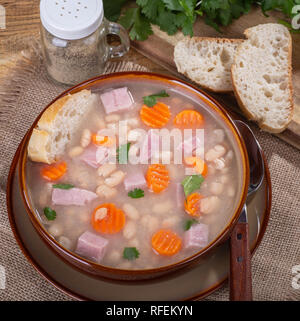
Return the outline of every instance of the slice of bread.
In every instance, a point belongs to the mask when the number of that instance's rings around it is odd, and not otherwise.
[[[185,75],[202,87],[215,92],[228,92],[233,91],[231,76],[231,66],[233,62],[235,51],[240,43],[241,44],[243,40],[235,39],[209,38],[195,37],[180,40],[175,46],[174,53],[174,60],[179,72]]]
[[[293,113],[292,66],[292,42],[290,34],[287,28],[280,24],[274,24],[270,23],[256,26],[246,30],[245,35],[249,39],[240,44],[237,50],[232,67],[232,80],[236,97],[240,106],[249,118],[258,122],[259,126],[263,129],[270,132],[278,133],[284,130],[288,125],[292,118]]]
[[[97,95],[93,94],[88,90],[82,90],[80,92],[62,97],[46,109],[42,115],[32,133],[28,146],[28,155],[30,159],[36,162],[41,162],[50,164],[56,162],[65,150],[65,148],[72,138],[82,119],[83,115],[87,113],[98,100]]]

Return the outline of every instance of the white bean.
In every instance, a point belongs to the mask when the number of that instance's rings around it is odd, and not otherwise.
[[[90,144],[91,140],[92,133],[91,132],[89,129],[84,129],[82,133],[81,139],[80,142],[81,147],[85,148]]]
[[[139,140],[142,136],[142,134],[140,130],[136,129],[137,130],[130,130],[128,133],[128,141],[131,142],[135,142],[139,141]]]
[[[53,223],[49,228],[49,230],[48,230],[50,234],[54,237],[58,237],[59,236],[63,233],[63,229],[61,225],[57,223]]]
[[[169,200],[166,201],[162,203],[153,204],[155,205],[152,208],[153,213],[158,214],[164,214],[170,211],[173,207],[173,203]]]
[[[133,127],[138,127],[140,123],[140,122],[138,118],[131,118],[127,119],[127,124]]]
[[[175,226],[180,220],[181,219],[177,216],[174,216],[167,218],[162,221],[162,226],[165,228],[170,228]]]
[[[235,195],[235,191],[234,187],[230,186],[227,188],[227,194],[229,197],[233,197]]]
[[[118,124],[116,123],[110,123],[106,125],[108,126],[107,127],[110,131],[111,136],[119,134],[118,133]]]
[[[98,196],[106,198],[106,199],[114,197],[117,193],[117,190],[108,186],[104,185],[97,186],[96,193]]]
[[[134,237],[136,233],[136,225],[133,221],[129,221],[125,226],[123,231],[123,235],[126,239],[130,239]]]
[[[214,160],[215,167],[217,170],[221,170],[225,168],[225,162],[224,158],[218,158]]]
[[[134,239],[131,239],[128,243],[129,246],[138,248],[140,243],[138,242],[140,241],[136,238],[132,238]]]
[[[216,159],[221,157],[225,155],[226,151],[225,147],[221,145],[216,145],[215,147],[207,151],[205,155],[205,160],[209,162],[214,161]]]
[[[219,195],[222,194],[224,187],[222,183],[218,182],[212,182],[209,189],[211,193],[215,195]]]
[[[95,214],[95,218],[97,220],[95,221],[100,220],[104,219],[107,215],[107,208],[103,208],[105,207],[98,209]]]
[[[222,175],[219,179],[221,183],[223,183],[224,184],[229,182],[229,176],[227,175]]]
[[[154,217],[150,215],[146,215],[141,218],[141,223],[144,227],[148,228],[149,231],[153,231],[159,226],[159,222],[158,218]]]
[[[72,148],[71,148],[68,154],[70,158],[73,158],[78,156],[83,153],[83,148],[80,146],[76,146]]]
[[[119,251],[115,250],[113,250],[109,252],[107,256],[107,259],[112,263],[116,263],[121,260],[122,255]]]
[[[139,219],[140,215],[137,209],[132,205],[128,203],[126,203],[123,205],[123,209],[125,213],[130,219],[135,220]]]
[[[219,143],[223,142],[225,137],[225,133],[223,129],[215,129],[213,132],[213,136],[214,142],[219,144]]]
[[[62,236],[58,238],[60,239],[58,240],[61,245],[65,248],[69,250],[71,249],[72,245],[72,243],[69,238],[65,237],[66,236]]]
[[[109,115],[105,117],[105,121],[109,123],[116,122],[118,122],[120,120],[120,116],[117,114],[113,114]]]
[[[119,171],[114,172],[111,176],[105,179],[105,184],[109,186],[110,187],[114,187],[120,184],[124,180],[125,174],[124,172],[119,170]]]
[[[116,169],[116,164],[111,164],[107,163],[103,165],[98,168],[97,172],[99,176],[103,176],[105,178],[112,174]]]
[[[200,211],[204,214],[209,214],[217,210],[220,205],[220,199],[216,196],[211,196],[209,197],[208,197],[201,199],[200,204]]]

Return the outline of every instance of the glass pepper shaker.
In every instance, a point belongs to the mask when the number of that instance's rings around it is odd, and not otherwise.
[[[102,0],[40,0],[41,34],[42,47],[47,71],[51,78],[60,83],[72,85],[102,74],[106,63],[111,58],[120,57],[127,53],[130,47],[130,41],[126,30],[120,25],[116,23],[108,21],[104,18],[104,13]],[[121,44],[118,46],[110,46],[107,42],[107,34],[117,35],[120,39]]]

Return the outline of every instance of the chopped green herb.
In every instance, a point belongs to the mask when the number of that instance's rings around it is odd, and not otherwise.
[[[53,186],[52,184],[53,188],[63,189],[68,190],[75,187],[73,186],[75,185],[69,184],[53,184]]]
[[[194,219],[188,219],[190,220],[186,220],[184,223],[184,226],[183,227],[185,231],[189,230],[193,224],[198,224],[198,221]]]
[[[53,210],[49,207],[45,207],[44,209],[44,213],[46,217],[49,221],[52,221],[56,219],[56,211]]]
[[[144,191],[142,189],[136,188],[135,189],[129,192],[128,195],[129,197],[137,199],[138,198],[144,197]]]
[[[138,250],[134,247],[125,247],[123,253],[123,258],[129,260],[133,260],[138,258],[140,254]]]
[[[190,175],[192,176],[187,176],[181,183],[184,189],[184,192],[186,197],[195,191],[199,189],[204,180],[204,177],[201,175]]]
[[[169,97],[169,94],[164,90],[163,90],[158,93],[152,95],[146,96],[143,97],[143,100],[146,105],[150,107],[153,107],[157,102],[157,98]]]
[[[128,162],[128,155],[131,143],[127,143],[127,144],[122,145],[117,148],[117,160],[119,164],[127,164]]]

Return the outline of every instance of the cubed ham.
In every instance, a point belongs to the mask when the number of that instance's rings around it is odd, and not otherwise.
[[[208,237],[209,233],[208,226],[204,224],[193,224],[190,229],[184,233],[184,246],[186,249],[197,248],[201,248],[205,247],[208,243]]]
[[[149,130],[147,135],[144,140],[140,149],[140,163],[143,164],[147,164],[149,159],[155,155],[158,155],[160,147],[160,142],[161,140],[159,135],[152,130]]]
[[[119,88],[112,90],[100,95],[101,100],[103,104],[106,114],[108,114],[116,112],[120,112],[128,110],[132,106],[133,102],[130,92],[129,92],[127,87],[121,87],[123,88]]]
[[[130,191],[136,188],[144,188],[146,185],[146,181],[144,175],[141,171],[136,172],[131,174],[127,174],[127,175],[124,180],[124,186],[126,191]]]
[[[84,162],[90,166],[97,168],[101,165],[105,163],[108,157],[108,148],[104,147],[97,147],[93,145],[90,145],[90,146],[86,148],[82,154],[80,155],[80,159]]]
[[[64,189],[54,188],[52,192],[52,203],[55,205],[62,205],[67,206],[72,205],[83,206],[90,202],[98,197],[96,193],[83,189],[76,188],[72,188],[67,190]]]
[[[97,235],[88,231],[86,231],[78,238],[77,245],[75,252],[80,255],[93,260],[97,262],[98,263],[100,263],[104,256],[105,255],[108,243],[108,240],[104,238],[99,235]]]
[[[183,208],[184,202],[185,200],[184,195],[184,191],[183,187],[181,183],[176,183],[176,202],[177,208]]]
[[[186,139],[176,147],[176,150],[184,153],[183,156],[191,156],[196,149],[200,149],[203,148],[203,141],[201,137],[197,135],[193,135]],[[196,155],[202,157],[203,159],[203,155]]]

